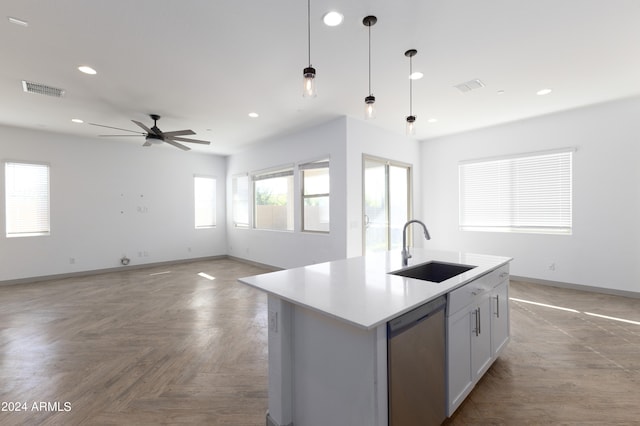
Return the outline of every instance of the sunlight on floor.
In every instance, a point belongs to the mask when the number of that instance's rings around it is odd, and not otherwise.
[[[621,318],[614,317],[598,314],[587,312],[582,312],[574,309],[557,306],[530,301],[516,298],[510,298],[510,300],[523,303],[555,309],[565,311],[576,313],[583,313],[586,315],[607,319],[615,321],[623,322],[636,325],[640,325],[640,322]]]

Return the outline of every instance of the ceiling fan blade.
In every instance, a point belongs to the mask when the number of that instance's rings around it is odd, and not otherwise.
[[[195,143],[210,145],[210,141],[199,140],[186,138],[177,137],[174,137],[170,138],[176,141],[184,142]]]
[[[156,134],[155,133],[145,125],[144,124],[140,122],[135,120],[130,120],[134,123],[143,129],[148,133]]]
[[[181,130],[177,131],[163,132],[163,134],[167,137],[171,137],[185,135],[193,135],[197,134],[193,131],[191,130]]]
[[[144,133],[137,131],[133,130],[125,129],[109,126],[93,123],[88,123],[88,124],[96,126],[108,128],[125,131],[131,132],[133,133],[144,134]]]
[[[190,150],[190,148],[184,145],[178,143],[174,141],[169,139],[165,139],[164,142],[168,143],[182,150],[186,151]]]
[[[100,137],[136,137],[139,135],[97,135]],[[140,135],[144,135],[143,133],[139,133]],[[138,133],[137,131],[136,133]]]

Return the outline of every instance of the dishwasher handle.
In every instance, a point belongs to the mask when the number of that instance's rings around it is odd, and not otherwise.
[[[445,308],[446,304],[446,295],[443,295],[417,308],[389,321],[388,323],[388,338],[392,338],[410,327],[414,324],[419,322],[431,316],[435,313]]]

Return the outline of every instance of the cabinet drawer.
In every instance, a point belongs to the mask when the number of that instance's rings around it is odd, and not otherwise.
[[[506,264],[481,276],[461,287],[449,293],[448,306],[448,311],[447,315],[450,316],[471,303],[475,298],[488,292],[508,278],[509,274],[509,265]]]

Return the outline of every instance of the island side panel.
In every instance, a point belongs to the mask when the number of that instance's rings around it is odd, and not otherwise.
[[[327,424],[387,426],[386,355],[386,326],[380,326],[369,331],[290,303],[269,295],[269,424],[281,426],[292,424],[298,426]],[[272,324],[277,316],[278,325]]]
[[[292,320],[293,305],[273,295],[268,295],[268,411],[267,424],[275,426],[288,426],[292,424],[293,418],[293,412],[292,405],[293,401],[292,378]]]
[[[299,426],[323,424],[330,425],[387,425],[387,418],[382,424],[377,417],[377,387],[379,373],[377,361],[378,335],[376,329],[365,330],[299,306],[294,306],[292,318],[293,324],[293,355],[294,425]]]

